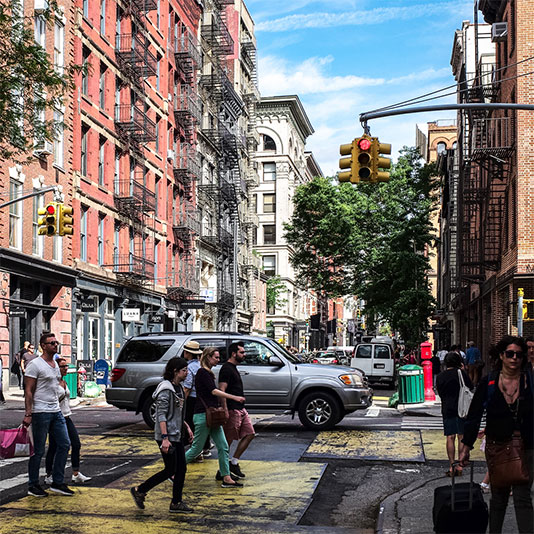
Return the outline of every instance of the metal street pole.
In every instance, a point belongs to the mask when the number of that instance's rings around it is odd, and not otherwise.
[[[523,305],[524,289],[522,288],[518,288],[518,299],[517,316],[517,320],[518,336],[521,337],[523,336]]]
[[[55,191],[57,195],[59,192],[58,186],[48,186],[50,187],[43,188],[21,196],[6,202],[0,205],[0,209],[6,207],[10,205],[29,198],[41,195],[50,191]]]

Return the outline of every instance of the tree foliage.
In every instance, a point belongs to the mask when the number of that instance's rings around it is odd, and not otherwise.
[[[46,140],[52,141],[59,126],[50,115],[50,111],[56,109],[60,110],[63,104],[63,98],[67,90],[72,87],[73,73],[80,68],[73,65],[57,69],[46,50],[35,41],[32,17],[24,16],[22,0],[12,0],[8,2],[0,2],[0,32],[3,37],[0,46],[0,158],[26,156],[36,146],[40,145]],[[51,1],[48,7],[40,16],[49,27],[61,14],[55,2]]]
[[[288,301],[283,295],[287,292],[287,288],[285,284],[281,280],[280,276],[272,276],[267,280],[266,287],[266,302],[268,310],[276,310],[277,307],[280,307]]]
[[[349,184],[334,185],[331,179],[319,177],[297,189],[294,199],[294,214],[286,228],[286,238],[296,251],[292,261],[297,270],[299,281],[332,296],[356,295],[366,301],[365,313],[369,322],[378,319],[387,321],[392,328],[399,331],[407,343],[415,343],[424,339],[428,324],[428,318],[435,304],[430,292],[427,276],[430,266],[427,250],[435,239],[432,232],[431,215],[435,208],[437,183],[433,178],[433,165],[424,165],[416,149],[405,147],[392,170],[390,182],[382,184],[359,184],[356,188]]]

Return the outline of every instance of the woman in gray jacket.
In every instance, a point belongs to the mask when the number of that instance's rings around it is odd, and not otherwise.
[[[168,479],[173,479],[173,495],[169,511],[175,513],[189,513],[193,511],[182,499],[182,494],[186,471],[186,462],[182,434],[184,428],[186,432],[190,432],[184,421],[185,410],[184,405],[185,397],[183,388],[181,384],[187,376],[187,362],[184,358],[176,357],[168,361],[163,376],[163,380],[156,389],[153,396],[156,402],[156,410],[155,439],[161,451],[164,462],[165,468],[148,479],[137,487],[132,487],[130,491],[138,508],[143,509],[146,495],[151,489]]]

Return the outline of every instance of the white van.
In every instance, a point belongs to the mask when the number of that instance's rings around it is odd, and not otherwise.
[[[370,342],[357,344],[354,349],[353,356],[351,359],[350,366],[362,370],[370,383],[383,383],[395,387],[396,383],[396,379],[394,355],[394,341],[390,338],[384,338],[383,341],[378,338],[373,338]]]
[[[337,358],[341,365],[349,365],[350,360],[352,356],[354,348],[353,346],[330,346],[326,349],[328,353],[335,353]]]

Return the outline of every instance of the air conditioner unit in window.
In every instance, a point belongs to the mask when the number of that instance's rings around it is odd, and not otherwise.
[[[48,9],[48,1],[46,0],[34,0],[34,9],[35,13],[42,13]]]
[[[174,150],[170,149],[168,149],[167,154],[167,159],[171,161],[174,161],[175,157],[175,153]]]
[[[504,42],[507,38],[507,22],[500,22],[492,24],[491,35],[491,42]]]
[[[40,157],[50,155],[53,153],[53,143],[47,140],[46,139],[43,143],[35,147],[34,152],[38,157]]]

